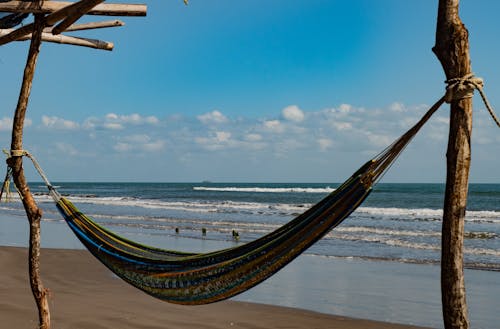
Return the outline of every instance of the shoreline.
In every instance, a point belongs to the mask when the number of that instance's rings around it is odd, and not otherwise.
[[[41,249],[41,264],[42,280],[51,293],[50,304],[53,328],[163,328],[167,326],[171,328],[265,328],[329,328],[374,329],[378,328],[415,329],[422,327],[359,319],[314,312],[302,309],[231,300],[203,306],[184,306],[169,304],[150,297],[118,279],[87,252],[83,250],[61,249]],[[7,328],[36,328],[37,315],[27,276],[27,249],[22,247],[10,247],[0,246],[0,261],[2,265],[0,293],[7,298],[0,301],[0,317]]]

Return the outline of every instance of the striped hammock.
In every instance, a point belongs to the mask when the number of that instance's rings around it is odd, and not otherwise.
[[[289,263],[349,216],[368,196],[373,186],[390,166],[423,125],[443,102],[441,98],[424,116],[418,123],[372,160],[368,161],[338,188],[314,206],[275,231],[249,243],[218,251],[205,253],[187,253],[160,249],[140,244],[121,237],[99,225],[76,208],[72,203],[62,196],[46,181],[59,210],[74,233],[90,252],[120,278],[150,295],[172,303],[191,305],[212,303],[229,298],[243,292],[267,279]]]

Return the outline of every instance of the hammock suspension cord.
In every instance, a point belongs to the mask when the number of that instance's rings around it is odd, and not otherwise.
[[[445,98],[445,102],[450,103],[456,100],[467,98],[472,98],[474,90],[478,91],[491,117],[498,127],[500,128],[500,120],[495,113],[484,92],[483,87],[484,83],[482,78],[474,76],[474,73],[471,73],[461,78],[453,78],[445,81],[447,84]]]
[[[32,162],[36,170],[48,189],[51,196],[56,203],[60,199],[60,195],[50,182],[42,168],[34,156],[26,150],[12,150],[9,152],[4,149],[3,153],[7,155],[7,159],[14,157],[20,157],[25,156],[29,158]],[[6,195],[6,200],[8,200],[9,194],[10,181],[12,176],[12,168],[8,167],[6,176],[0,192],[0,201],[4,192]],[[18,193],[20,196],[22,194]]]

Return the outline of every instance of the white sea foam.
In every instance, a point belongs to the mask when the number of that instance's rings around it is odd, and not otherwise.
[[[154,209],[201,213],[230,213],[266,215],[293,216],[303,212],[314,205],[312,204],[263,203],[257,202],[229,201],[172,201],[132,198],[133,197],[106,197],[84,196],[69,196],[70,200],[76,203],[81,203],[101,205],[119,206],[138,207],[150,209]],[[374,218],[393,220],[420,221],[440,221],[443,215],[442,209],[417,208],[403,208],[359,207],[355,213],[361,216],[367,216]],[[494,211],[484,210],[482,211],[467,211],[466,221],[471,222],[479,222],[496,224],[500,224],[500,211]],[[47,195],[37,195],[36,198],[38,202],[48,202],[53,200]]]
[[[441,250],[441,245],[437,244],[421,242],[417,242],[394,238],[393,239],[389,239],[379,236],[356,235],[346,234],[333,233],[332,236],[338,239],[361,242],[366,242],[382,244],[394,247],[399,247],[403,248],[424,250],[439,251]],[[485,248],[475,248],[467,247],[463,249],[466,254],[475,255],[480,255],[493,256],[500,257],[500,250],[491,249]]]
[[[433,231],[424,231],[418,230],[414,231],[406,230],[400,230],[383,228],[357,226],[355,227],[339,227],[335,229],[335,232],[356,233],[363,233],[380,235],[399,236],[422,237],[440,237],[441,233]]]
[[[264,193],[331,193],[336,189],[328,187],[322,188],[313,188],[291,187],[277,187],[273,188],[265,187],[267,188],[259,187],[211,187],[195,186],[192,190],[201,191],[209,191],[232,192],[241,192]]]
[[[395,218],[402,218],[426,220],[440,220],[443,215],[443,209],[415,208],[416,209],[408,208],[388,208],[366,207],[361,207],[356,210],[357,213],[362,214]],[[466,221],[477,222],[481,222],[500,223],[500,211],[467,211],[466,216]]]

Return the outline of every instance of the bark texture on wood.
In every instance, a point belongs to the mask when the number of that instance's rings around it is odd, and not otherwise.
[[[38,308],[39,318],[39,328],[44,329],[50,329],[50,317],[48,299],[48,290],[43,287],[40,275],[40,221],[42,216],[42,212],[38,207],[31,193],[24,174],[22,157],[15,156],[8,159],[8,165],[12,168],[14,181],[21,195],[23,204],[30,224],[29,259],[29,271],[30,283],[33,295]],[[44,26],[44,19],[43,15],[35,15],[34,28],[27,61],[24,72],[23,80],[13,122],[11,150],[19,150],[23,149],[23,131],[25,115],[31,90],[33,78],[41,44],[42,33]]]
[[[23,1],[9,1],[0,3],[0,12],[29,13],[37,14],[38,13],[50,14],[72,4],[72,2],[64,1],[45,1],[40,4],[35,2]],[[89,15],[116,16],[146,16],[147,12],[147,6],[144,4],[99,4],[87,13]]]
[[[469,328],[467,309],[463,265],[463,249],[464,221],[466,210],[469,172],[471,157],[472,108],[472,98],[453,100],[451,104],[449,137],[447,153],[447,175],[442,232],[441,288],[444,325],[446,329],[455,328]],[[448,79],[463,77],[471,72],[468,37],[468,33],[459,16],[459,0],[440,0],[439,4],[436,35],[436,43],[433,50],[440,62]]]
[[[70,26],[65,30],[66,32],[77,31],[96,29],[114,27],[124,26],[126,24],[122,21],[118,20],[111,20],[113,21],[108,21],[94,22],[78,24],[74,24]],[[46,29],[43,31],[47,32],[51,32]]]
[[[102,50],[112,51],[115,45],[111,42],[103,41],[101,40],[84,38],[64,35],[53,35],[50,33],[43,32],[42,35],[42,41],[46,42],[69,45],[85,47]],[[27,35],[23,36],[14,41],[22,41],[31,40],[32,34]],[[0,29],[0,37],[9,33],[13,31],[12,29]]]
[[[70,26],[87,13],[98,4],[102,3],[105,0],[82,0],[77,4],[81,4],[79,6],[53,29],[52,32],[55,35],[59,34],[63,32]]]

